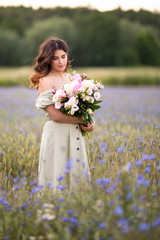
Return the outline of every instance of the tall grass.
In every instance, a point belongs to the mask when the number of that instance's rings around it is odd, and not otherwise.
[[[92,138],[85,139],[88,153],[92,181],[91,185],[82,185],[76,180],[77,189],[70,191],[65,182],[66,175],[64,173],[64,179],[59,181],[60,186],[58,191],[54,191],[50,183],[46,183],[45,190],[41,193],[44,186],[37,186],[38,158],[42,129],[46,120],[41,110],[36,110],[34,105],[37,94],[35,90],[20,88],[0,88],[0,160],[0,232],[0,239],[27,239],[31,240],[62,239],[69,239],[121,240],[125,239],[140,240],[153,239],[158,240],[160,236],[160,166],[160,127],[159,123],[160,113],[160,88],[138,88],[106,87],[102,92],[103,103],[96,114],[96,127]]]
[[[76,71],[80,73],[84,72],[96,79],[103,82],[104,85],[160,85],[160,68],[152,67],[132,67],[128,68],[122,67],[86,67],[82,68],[75,68]],[[27,67],[13,68],[0,68],[0,86],[6,86],[4,87],[15,86],[29,86],[29,76],[31,75],[32,71],[31,67]]]

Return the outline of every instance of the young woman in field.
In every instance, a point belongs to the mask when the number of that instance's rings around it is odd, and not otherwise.
[[[68,70],[70,61],[68,59],[68,47],[64,40],[54,38],[48,38],[40,47],[39,55],[37,56],[33,74],[30,79],[31,87],[37,87],[39,95],[35,104],[38,109],[43,109],[48,119],[44,126],[42,135],[39,160],[38,173],[38,184],[45,186],[49,184],[53,186],[55,190],[62,184],[61,180],[65,182],[70,189],[80,182],[85,179],[85,182],[90,182],[90,173],[85,144],[81,131],[81,129],[88,131],[93,131],[94,127],[94,123],[90,124],[90,123],[85,127],[82,120],[74,116],[69,116],[56,109],[52,101],[54,90],[59,88],[66,83],[70,82]]]

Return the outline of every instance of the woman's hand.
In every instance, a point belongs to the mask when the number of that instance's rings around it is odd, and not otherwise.
[[[93,131],[95,124],[95,122],[91,123],[87,123],[87,126],[85,126],[82,124],[80,124],[80,128],[83,130],[88,132]]]

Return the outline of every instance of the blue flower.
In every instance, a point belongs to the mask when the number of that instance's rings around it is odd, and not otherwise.
[[[156,197],[157,195],[157,193],[153,193],[152,196],[152,197]]]
[[[76,224],[77,223],[77,219],[76,218],[72,218],[71,217],[70,222]]]
[[[38,192],[38,188],[33,188],[31,191],[31,193],[37,193]]]
[[[51,182],[49,181],[47,182],[46,183],[47,186],[51,186]]]
[[[144,171],[147,172],[145,173],[150,172],[150,168],[148,166],[147,169],[146,167]]]
[[[106,163],[106,161],[107,160],[103,159],[98,162],[100,163]]]
[[[63,190],[67,187],[63,186],[57,186],[57,189],[62,190]]]
[[[112,181],[111,180],[110,178],[100,178],[102,179],[97,179],[96,182],[96,184],[108,184]]]
[[[3,239],[8,239],[8,236],[3,236]]]
[[[152,160],[156,159],[156,155],[154,154],[152,154],[149,156],[151,160]]]
[[[145,180],[147,181],[144,181],[143,185],[144,187],[148,187],[150,185],[150,181],[149,180]]]
[[[4,199],[3,203],[4,205],[8,205],[8,201],[5,201]]]
[[[18,175],[17,177],[13,179],[14,183],[16,183],[19,179]]]
[[[124,233],[129,232],[130,228],[129,230],[129,224],[127,219],[123,218],[121,218],[117,223],[120,228],[121,226],[121,232]]]
[[[33,185],[37,184],[37,179],[36,178],[33,180],[34,181],[29,184]]]
[[[116,206],[114,212],[116,215],[122,215],[123,213],[123,208],[120,206]]]
[[[60,209],[60,206],[56,206],[55,209],[58,210]]]
[[[98,228],[100,228],[101,229],[106,227],[106,223],[105,222],[101,222],[98,226]]]
[[[66,222],[70,220],[69,219],[68,217],[62,217],[62,221]]]
[[[150,225],[148,223],[144,222],[143,222],[139,224],[139,231],[145,231],[149,229],[150,227]]]
[[[69,214],[72,214],[74,212],[72,211],[74,210],[71,209],[67,210],[68,215]]]
[[[104,153],[107,152],[107,147],[105,142],[104,142],[100,144],[102,145],[101,146],[100,151],[102,155]]]
[[[39,190],[43,188],[45,186],[41,185],[37,185],[39,186],[37,187]]]
[[[139,185],[143,184],[143,183],[145,179],[145,177],[141,174],[140,174],[136,176],[137,180],[137,185]]]
[[[128,193],[126,196],[127,201],[128,200],[132,198],[132,193]]]
[[[64,171],[65,173],[69,173],[70,171],[71,170],[66,168]]]
[[[145,161],[150,159],[149,155],[143,155],[142,160]]]
[[[69,169],[73,166],[73,163],[71,158],[69,158],[66,164],[66,168]]]
[[[15,190],[16,189],[20,189],[20,186],[18,185],[14,185]]]
[[[137,166],[141,166],[142,165],[142,161],[141,160],[137,160],[136,162],[135,160],[135,165]]]
[[[60,201],[64,201],[64,198],[63,197],[59,197],[58,200]]]
[[[158,216],[155,221],[152,222],[152,226],[155,227],[159,225],[160,225],[160,216]]]
[[[160,165],[155,168],[157,169],[155,170],[160,171]]]
[[[122,153],[124,152],[125,148],[124,147],[120,147],[116,149],[117,152]]]
[[[60,181],[64,179],[64,176],[60,175],[58,178],[58,181]]]

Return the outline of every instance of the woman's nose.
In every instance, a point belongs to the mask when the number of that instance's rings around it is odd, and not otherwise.
[[[59,62],[60,63],[62,63],[62,59],[60,57]]]

